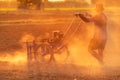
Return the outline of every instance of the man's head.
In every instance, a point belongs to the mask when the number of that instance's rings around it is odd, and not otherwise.
[[[104,9],[103,4],[96,4],[96,9],[95,7],[96,12],[100,13],[104,11]]]

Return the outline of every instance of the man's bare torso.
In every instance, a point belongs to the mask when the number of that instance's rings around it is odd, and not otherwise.
[[[106,28],[107,24],[106,26],[107,22],[107,20],[106,16],[102,13],[100,14],[98,14],[93,17],[93,21],[95,25],[95,32],[93,38],[99,40],[106,40],[107,38],[107,32]]]

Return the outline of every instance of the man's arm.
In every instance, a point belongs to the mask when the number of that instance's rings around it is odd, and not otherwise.
[[[75,15],[80,17],[84,22],[91,22],[92,20],[92,16],[87,14],[87,15],[79,13],[75,14]]]

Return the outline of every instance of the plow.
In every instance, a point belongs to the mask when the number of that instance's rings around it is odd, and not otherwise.
[[[54,39],[42,39],[39,41],[35,41],[35,40],[31,42],[26,42],[27,47],[27,51],[28,61],[29,63],[32,59],[32,57],[35,61],[39,62],[40,61],[39,56],[40,56],[42,60],[44,60],[44,56],[49,55],[50,55],[49,59],[48,60],[49,62],[54,61],[56,61],[54,55],[55,54],[60,54],[64,52],[65,52],[66,55],[67,53],[66,60],[69,54],[69,51],[66,43],[65,45],[62,41],[62,39],[63,35],[58,31],[54,31],[56,32],[53,32],[54,36]],[[32,56],[33,53],[34,56]]]
[[[29,63],[33,61],[34,60],[36,62],[44,62],[45,60],[45,56],[49,55],[48,62],[56,62],[55,54],[63,54],[64,52],[64,60],[63,57],[61,57],[63,61],[66,61],[69,57],[70,53],[71,54],[68,46],[69,42],[70,38],[71,39],[79,32],[80,28],[81,21],[78,21],[79,23],[78,22],[76,26],[76,23],[75,23],[77,19],[75,15],[70,23],[66,29],[66,31],[64,34],[62,31],[58,30],[52,31],[52,36],[49,37],[51,38],[43,38],[38,41],[37,40],[29,41],[31,42],[27,41],[24,43],[26,43],[27,55],[27,62]]]

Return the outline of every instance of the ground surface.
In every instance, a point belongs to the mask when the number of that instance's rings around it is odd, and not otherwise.
[[[97,68],[99,67],[92,67],[90,65],[88,69],[88,67],[78,66],[71,64],[43,64],[45,65],[41,64],[39,65],[37,64],[36,66],[34,65],[27,67],[29,66],[23,65],[12,65],[4,63],[4,65],[2,62],[2,66],[0,68],[0,79],[3,80],[119,80],[120,78],[120,73],[119,68],[114,69],[116,68],[114,67],[115,68],[105,67]]]

